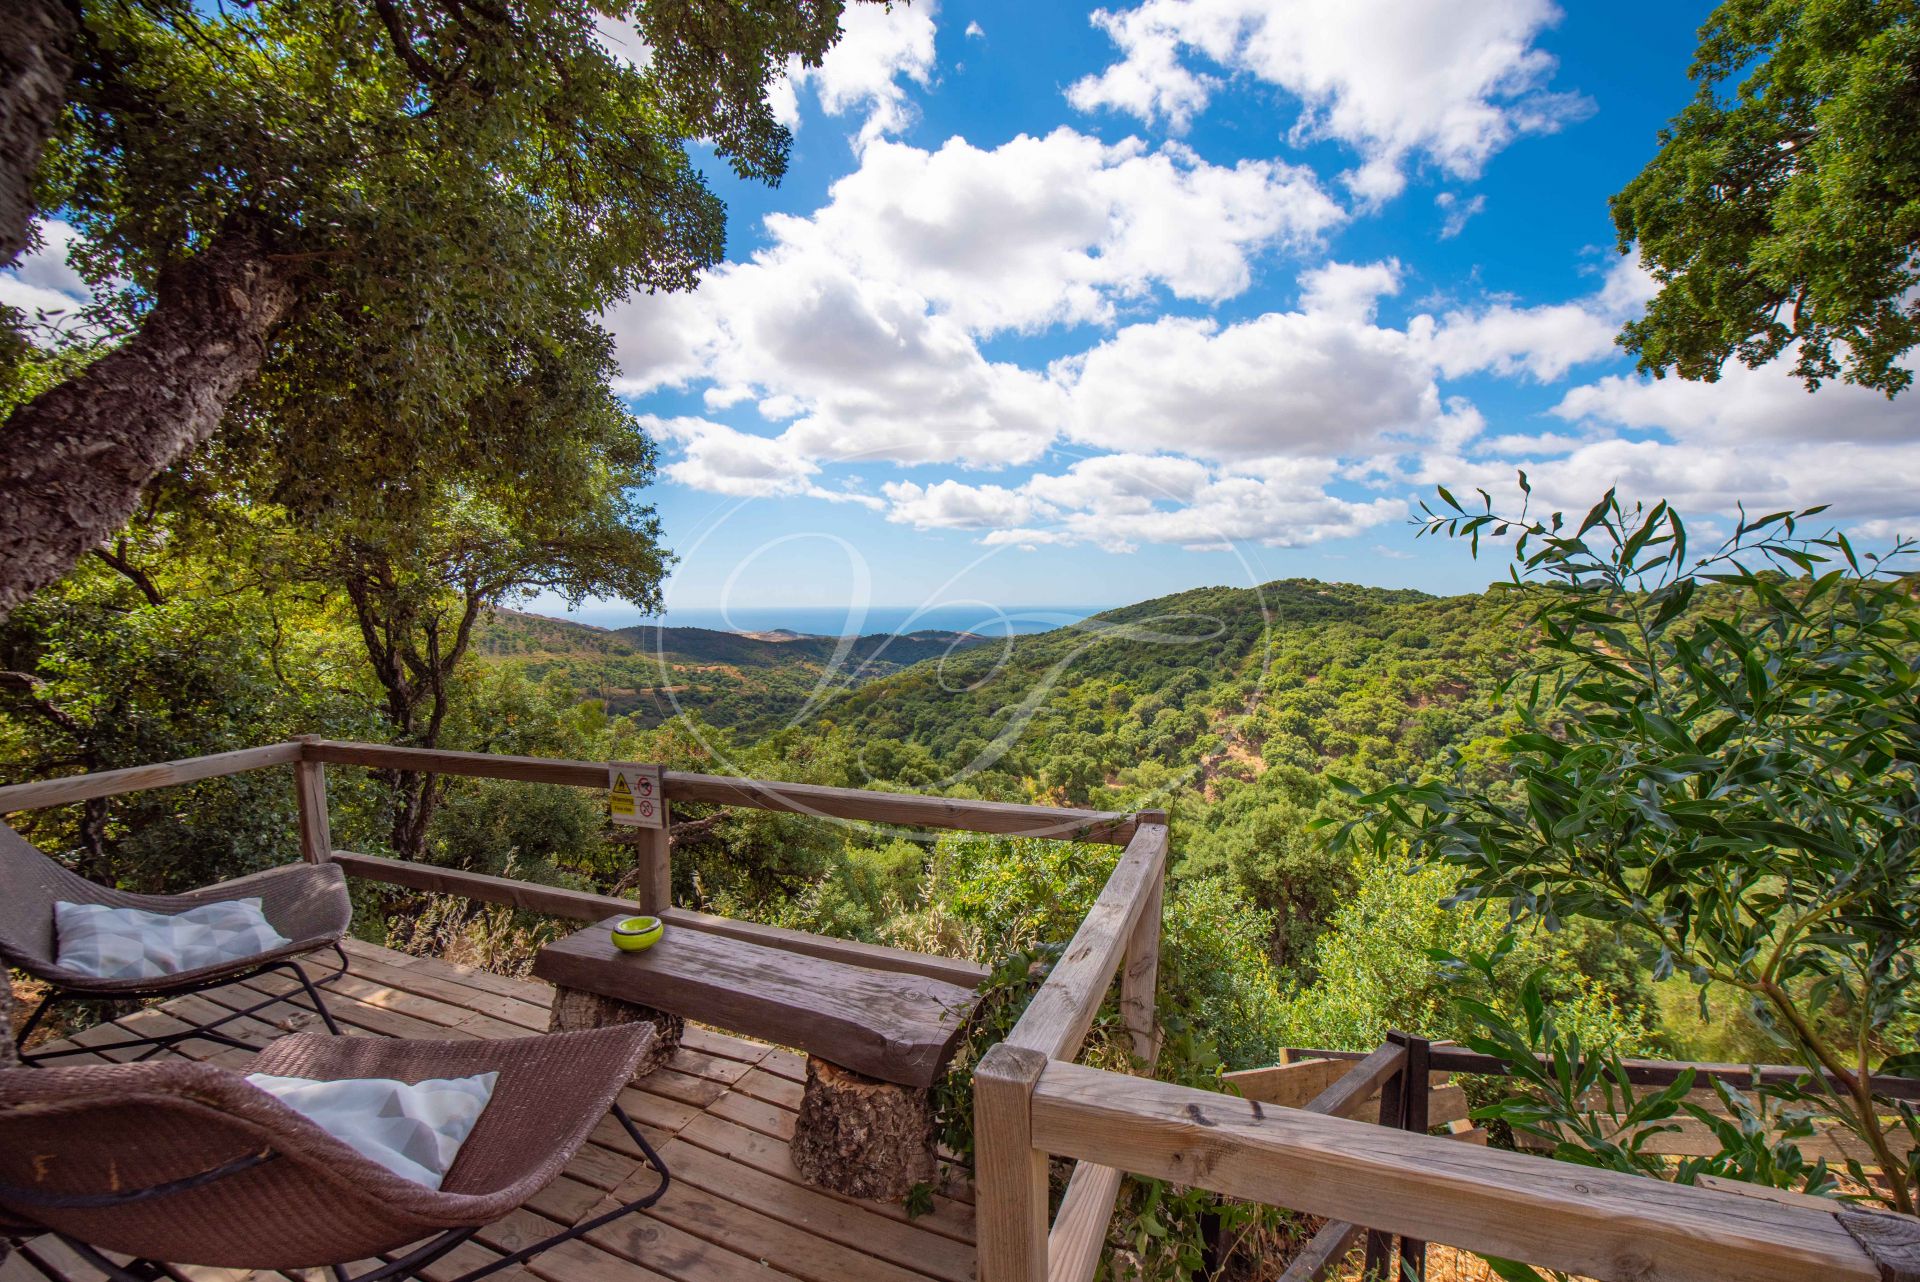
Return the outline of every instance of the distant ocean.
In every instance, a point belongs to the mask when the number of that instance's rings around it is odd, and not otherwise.
[[[919,631],[964,631],[993,636],[1042,632],[1079,621],[1105,607],[1042,607],[1030,606],[991,608],[979,605],[942,605],[929,607],[873,606],[858,614],[843,607],[744,607],[728,610],[711,607],[671,607],[662,619],[644,618],[629,609],[589,607],[563,617],[600,627],[621,628],[643,623],[743,632],[762,632],[784,629],[801,633],[830,636]]]

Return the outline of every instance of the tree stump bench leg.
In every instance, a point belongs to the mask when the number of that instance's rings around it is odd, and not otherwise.
[[[635,1077],[649,1075],[672,1058],[680,1046],[685,1022],[683,1017],[642,1005],[624,1002],[587,991],[556,986],[551,1004],[549,1032],[571,1031],[638,1022],[651,1024],[656,1029],[656,1038],[636,1069]]]
[[[794,1164],[808,1182],[852,1197],[899,1201],[917,1184],[932,1181],[935,1175],[935,1130],[930,1091],[873,1079],[809,1055],[804,1093],[791,1147]]]

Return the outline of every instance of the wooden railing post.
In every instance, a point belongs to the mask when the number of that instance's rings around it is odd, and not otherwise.
[[[657,828],[642,828],[635,830],[634,855],[639,876],[633,890],[635,900],[646,914],[658,914],[672,906],[671,867],[671,809],[666,797],[660,799],[661,826]]]
[[[1031,1105],[1033,1092],[1049,1061],[1040,1051],[999,1043],[986,1052],[974,1073],[977,1282],[1046,1282],[1048,1275],[1049,1205],[1048,1155],[1033,1146]]]
[[[1161,943],[1165,868],[1164,862],[1160,874],[1146,890],[1140,915],[1129,938],[1122,966],[1121,993],[1121,1014],[1130,1034],[1135,1056],[1150,1066],[1156,1062],[1159,1045],[1159,1028],[1157,1020],[1157,975]],[[1165,812],[1149,811],[1138,815],[1139,824],[1166,824]]]
[[[1395,1034],[1407,1050],[1406,1066],[1403,1072],[1404,1100],[1401,1116],[1401,1128],[1416,1135],[1426,1135],[1430,1125],[1431,1081],[1429,1040],[1416,1036]],[[1420,1282],[1425,1277],[1426,1245],[1424,1241],[1402,1236],[1400,1248],[1400,1271],[1394,1282]]]
[[[331,860],[333,851],[324,764],[316,760],[309,760],[302,756],[294,765],[295,790],[299,809],[300,848],[303,858],[309,863],[323,863]],[[321,736],[301,735],[294,738],[295,743],[302,745],[319,741]]]
[[[1400,1282],[1394,1251],[1394,1235],[1371,1229],[1367,1231],[1363,1278]],[[1410,1064],[1403,1052],[1400,1069],[1381,1086],[1378,1124],[1388,1129],[1401,1129],[1404,1116],[1406,1087],[1410,1072]],[[1388,1044],[1405,1049],[1407,1037],[1396,1030],[1388,1032]]]

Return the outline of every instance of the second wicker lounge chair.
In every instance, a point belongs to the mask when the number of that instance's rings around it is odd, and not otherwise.
[[[455,1282],[474,1282],[657,1201],[669,1183],[664,1164],[616,1101],[656,1034],[650,1025],[631,1024],[508,1040],[420,1041],[296,1034],[274,1042],[247,1067],[253,1072],[310,1079],[391,1078],[411,1082],[497,1072],[492,1095],[437,1191],[404,1178],[360,1154],[231,1069],[180,1060],[0,1071],[0,1233],[50,1229],[115,1282],[182,1277],[169,1264],[277,1270],[329,1266],[343,1282],[373,1282],[415,1275],[551,1184],[610,1110],[658,1176],[644,1194],[468,1271]],[[342,1264],[392,1256],[349,1280]],[[133,1256],[133,1264],[119,1265],[105,1253]]]
[[[299,864],[277,868],[178,896],[138,895],[87,881],[41,852],[4,823],[0,825],[0,961],[48,983],[48,991],[15,1038],[25,1062],[139,1047],[146,1057],[195,1037],[249,1050],[253,1048],[219,1030],[221,1026],[288,998],[273,995],[190,1030],[37,1054],[25,1052],[25,1044],[50,1007],[58,1000],[116,1001],[171,997],[206,990],[276,969],[290,974],[330,1032],[340,1032],[324,1003],[319,989],[346,971],[347,958],[339,945],[351,921],[351,905],[341,868],[332,864]],[[258,897],[266,919],[288,943],[252,956],[154,978],[104,978],[78,973],[59,964],[55,902],[134,908],[169,915],[210,904]],[[300,957],[328,947],[338,956],[338,967],[316,982],[299,963]]]

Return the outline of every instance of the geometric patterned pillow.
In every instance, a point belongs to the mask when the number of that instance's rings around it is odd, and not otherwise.
[[[403,1177],[437,1190],[491,1097],[498,1074],[490,1072],[464,1078],[426,1080],[411,1084],[391,1079],[347,1079],[330,1081],[250,1073],[246,1080],[274,1096],[365,1157]]]
[[[57,966],[102,979],[158,978],[217,963],[244,960],[292,942],[274,929],[264,916],[260,897],[205,904],[178,914],[162,914],[139,909],[56,902]]]

